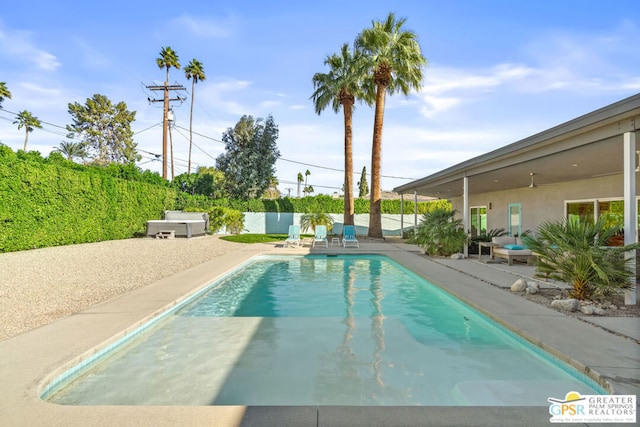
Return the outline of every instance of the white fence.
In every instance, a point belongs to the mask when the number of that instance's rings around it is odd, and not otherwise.
[[[244,212],[245,218],[244,233],[271,234],[287,234],[289,225],[296,224],[300,224],[300,219],[303,213],[281,212],[266,212],[268,213]],[[382,222],[383,236],[401,236],[403,226],[405,230],[411,228],[415,225],[415,219],[414,214],[382,214]],[[354,223],[357,235],[368,235],[369,214],[356,214]],[[334,224],[333,229],[328,234],[341,235],[343,226],[343,214],[330,214],[334,220]],[[307,233],[311,233],[310,229]]]

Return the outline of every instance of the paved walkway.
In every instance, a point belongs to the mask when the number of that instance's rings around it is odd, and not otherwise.
[[[330,407],[304,406],[294,407],[190,406],[63,406],[42,401],[38,397],[48,382],[105,346],[116,341],[130,331],[242,263],[259,254],[354,253],[381,253],[421,275],[520,335],[582,371],[591,374],[617,394],[636,394],[640,384],[640,344],[622,335],[634,335],[622,319],[607,319],[607,328],[615,333],[539,305],[504,290],[518,277],[529,270],[523,266],[514,266],[514,273],[505,266],[484,265],[473,260],[433,260],[420,255],[413,246],[390,242],[362,241],[360,249],[326,248],[283,248],[272,245],[249,245],[242,249],[68,317],[0,343],[0,424],[15,426],[88,426],[101,425],[172,426],[176,425],[237,426],[446,426],[549,426],[548,405],[517,407]]]

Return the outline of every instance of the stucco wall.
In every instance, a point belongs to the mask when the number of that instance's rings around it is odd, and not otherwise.
[[[596,199],[623,198],[623,178],[621,174],[604,177],[546,185],[540,185],[535,188],[526,187],[514,190],[473,195],[469,196],[469,207],[480,206],[487,206],[487,229],[508,228],[508,204],[518,203],[522,206],[521,210],[522,230],[535,231],[540,223],[547,221],[554,221],[564,217],[565,202],[586,199]],[[463,198],[453,198],[452,204],[462,217],[463,203]]]

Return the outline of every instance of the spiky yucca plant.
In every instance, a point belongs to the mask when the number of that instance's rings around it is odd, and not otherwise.
[[[638,248],[638,244],[616,247],[606,247],[607,240],[618,232],[620,227],[608,227],[602,217],[592,224],[581,221],[576,216],[553,222],[545,222],[539,226],[535,237],[528,236],[523,239],[528,248],[538,255],[537,268],[537,275],[569,283],[572,287],[569,293],[571,297],[583,300],[604,298],[630,286],[629,278],[634,274],[627,266],[624,252]]]

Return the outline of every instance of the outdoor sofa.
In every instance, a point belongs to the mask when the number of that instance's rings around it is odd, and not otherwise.
[[[183,236],[188,238],[199,235],[205,235],[209,227],[209,215],[205,212],[165,211],[163,220],[151,220],[147,221],[146,230],[146,235],[149,237]]]
[[[530,266],[534,260],[534,255],[532,251],[524,246],[521,238],[509,236],[492,237],[492,259],[499,258],[506,259],[509,265],[513,265],[514,260],[524,261]]]

